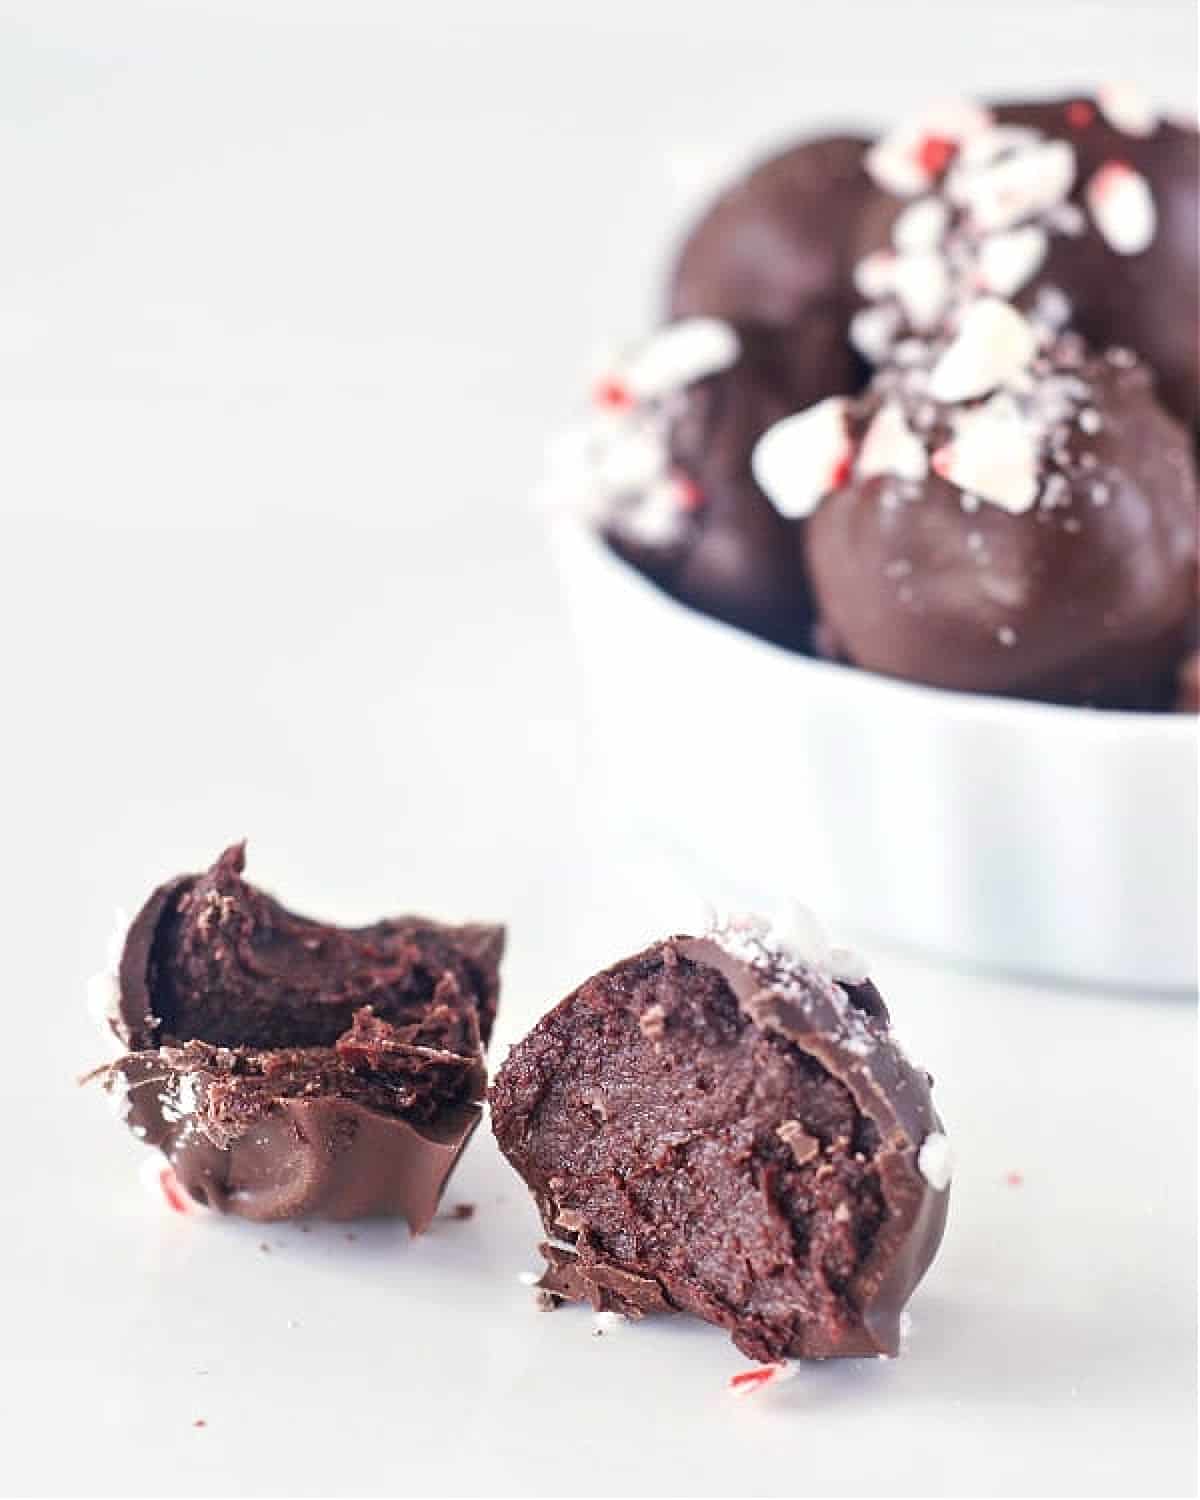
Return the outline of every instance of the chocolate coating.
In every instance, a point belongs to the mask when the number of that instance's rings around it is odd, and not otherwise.
[[[833,136],[796,144],[763,162],[721,194],[686,236],[670,278],[667,300],[669,317],[703,314],[790,331],[816,304],[847,303],[851,273],[850,242],[865,202],[877,192],[862,164],[867,142],[859,137]],[[810,399],[847,388],[840,382],[852,365],[829,369],[829,387]],[[816,378],[815,363],[804,362],[803,375],[808,382]]]
[[[1045,471],[1057,474],[1062,489],[1056,503],[1015,515],[987,502],[965,509],[962,490],[932,474],[916,487],[887,475],[854,480],[822,501],[806,527],[808,559],[823,624],[835,653],[869,670],[947,688],[1111,707],[1166,708],[1194,611],[1198,515],[1194,468],[1187,436],[1154,400],[1149,374],[1140,366],[1087,358],[1078,368],[1101,426],[1090,436],[1073,427],[1062,462],[1044,456]],[[927,446],[935,449],[941,435],[936,429]]]
[[[106,1082],[136,1135],[162,1150],[184,1190],[201,1204],[254,1220],[314,1214],[338,1219],[368,1214],[401,1214],[416,1233],[431,1220],[451,1169],[479,1121],[486,1082],[481,1036],[494,1020],[504,930],[487,926],[448,927],[410,916],[355,929],[341,929],[298,917],[243,880],[244,845],[228,849],[204,875],[179,877],[157,888],[134,920],[121,954],[113,1029],[129,1050],[106,1070]]]
[[[553,1243],[544,1247],[546,1291],[635,1316],[662,1309],[684,1310],[730,1330],[737,1347],[756,1360],[898,1353],[900,1311],[931,1261],[943,1233],[948,1195],[923,1177],[917,1157],[927,1137],[940,1130],[925,1075],[910,1065],[892,1039],[885,1010],[872,986],[844,987],[765,948],[737,955],[713,939],[671,938],[595,976],[554,1008],[510,1054],[491,1089],[492,1122],[500,1147],[530,1187]]]

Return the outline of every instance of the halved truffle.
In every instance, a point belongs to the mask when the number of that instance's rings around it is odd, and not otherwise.
[[[155,890],[128,930],[112,985],[108,1025],[128,1050],[105,1070],[105,1082],[134,1133],[163,1152],[186,1193],[216,1210],[262,1220],[311,1215],[337,1218],[400,1213],[416,1233],[431,1221],[447,1178],[479,1120],[486,1081],[483,1051],[496,1011],[504,929],[479,925],[450,927],[417,917],[400,917],[357,929],[336,928],[295,915],[243,880],[244,844],[227,849],[206,874],[174,879]]]
[[[762,923],[741,921],[706,936],[669,938],[593,977],[554,1008],[510,1054],[491,1089],[492,1123],[501,1149],[532,1190],[548,1235],[544,1291],[633,1316],[660,1309],[684,1310],[730,1330],[737,1347],[755,1360],[899,1353],[900,1311],[938,1249],[947,1209],[948,1149],[931,1102],[928,1077],[909,1063],[893,1039],[879,993],[860,974],[802,960]]]

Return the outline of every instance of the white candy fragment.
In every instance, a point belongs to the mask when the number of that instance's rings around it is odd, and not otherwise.
[[[668,325],[643,343],[628,357],[618,375],[633,396],[640,400],[657,399],[682,389],[697,381],[730,368],[739,358],[740,344],[735,330],[725,321],[708,317],[692,317]]]
[[[930,196],[921,199],[911,204],[900,213],[893,226],[892,239],[896,249],[902,253],[934,250],[940,245],[948,225],[949,211],[946,204],[939,198]]]
[[[861,309],[851,318],[848,333],[851,344],[869,363],[880,364],[884,362],[900,329],[902,319],[899,311],[894,305],[881,305]]]
[[[896,402],[886,402],[875,415],[863,439],[854,470],[860,477],[888,474],[915,481],[923,479],[928,471],[928,459],[925,446],[908,425],[901,407]]]
[[[1038,450],[1035,435],[1009,395],[999,394],[977,409],[968,410],[959,416],[952,441],[933,455],[932,466],[939,475],[957,487],[1014,515],[1030,510],[1037,498]]]
[[[527,1287],[532,1288],[537,1286],[541,1278],[540,1272],[532,1271],[523,1271],[517,1274],[517,1279],[520,1284]]]
[[[871,253],[858,261],[853,270],[854,285],[859,294],[868,300],[875,301],[892,292],[897,257],[890,250],[880,250]]]
[[[788,417],[769,428],[759,440],[752,454],[752,469],[757,483],[778,511],[789,520],[811,515],[825,496],[841,485],[849,475],[852,451],[847,424],[848,401],[840,397],[831,397],[800,413]]]
[[[620,1330],[627,1320],[625,1315],[612,1310],[605,1310],[593,1314],[593,1331],[595,1335],[603,1335]]]
[[[917,1162],[918,1168],[925,1180],[937,1191],[944,1191],[951,1183],[953,1166],[951,1146],[946,1136],[940,1132],[933,1132],[926,1136],[918,1152]]]
[[[897,256],[894,272],[893,290],[913,328],[924,333],[934,328],[945,308],[950,294],[950,276],[945,260],[937,251],[920,251]]]
[[[653,483],[662,473],[667,461],[667,451],[659,433],[650,426],[627,423],[606,439],[602,439],[593,450],[595,478],[604,490],[616,494],[643,489]]]
[[[865,165],[874,180],[887,191],[902,197],[915,196],[926,191],[948,164],[948,154],[975,135],[990,128],[993,119],[987,111],[969,100],[951,100],[932,105],[915,118],[901,124],[882,138],[865,155]]]
[[[1153,241],[1157,225],[1157,212],[1152,192],[1146,179],[1127,164],[1113,161],[1099,168],[1088,182],[1085,192],[1088,208],[1099,232],[1112,250],[1121,255],[1134,255],[1144,252]]]
[[[1049,243],[1047,233],[1035,224],[987,236],[979,246],[977,267],[979,288],[1002,298],[1011,298],[1029,283],[1045,259]]]
[[[967,211],[974,232],[986,233],[1007,229],[1046,212],[1067,198],[1075,180],[1076,162],[1074,148],[1066,141],[1039,141],[982,168],[956,174],[947,191]]]
[[[853,950],[832,945],[824,927],[811,909],[801,903],[792,901],[768,923],[764,942],[780,950],[799,964],[812,969],[838,983],[856,985],[866,981],[868,971],[865,960]]]
[[[647,547],[669,546],[684,534],[686,510],[681,501],[681,485],[672,475],[654,481],[636,503],[621,511],[614,519],[614,523],[631,539]]]
[[[1148,137],[1154,134],[1158,124],[1158,114],[1140,89],[1126,82],[1111,82],[1098,89],[1096,97],[1100,111],[1109,124],[1126,134],[1136,137]]]
[[[984,296],[968,306],[962,318],[956,337],[940,357],[930,375],[929,395],[938,402],[953,403],[984,395],[1012,379],[1028,366],[1037,351],[1036,334],[1026,319],[1010,304],[994,297]]]

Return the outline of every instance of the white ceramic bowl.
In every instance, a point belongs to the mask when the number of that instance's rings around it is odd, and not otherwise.
[[[1077,709],[925,688],[789,653],[677,604],[608,551],[584,526],[562,520],[553,535],[592,698],[592,744],[613,784],[641,821],[731,887],[767,898],[794,892],[834,922],[961,961],[1062,980],[1156,989],[1194,986],[1197,954],[1197,724],[1191,717]]]

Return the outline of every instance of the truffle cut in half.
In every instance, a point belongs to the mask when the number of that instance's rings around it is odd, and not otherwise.
[[[492,1123],[502,1150],[533,1191],[547,1235],[542,1292],[636,1317],[657,1310],[686,1311],[729,1330],[737,1347],[756,1361],[899,1353],[901,1310],[939,1247],[945,1221],[949,1182],[948,1149],[924,1073],[910,1064],[893,1039],[884,1002],[848,954],[811,962],[758,919],[739,919],[700,938],[671,937],[591,978],[550,1012],[510,1054],[492,1086]]]
[[[298,917],[243,880],[244,845],[229,848],[204,875],[175,878],[155,891],[131,924],[108,976],[105,1022],[126,1050],[102,1072],[107,1088],[134,1134],[163,1153],[183,1192],[214,1209],[261,1221],[311,1215],[340,1219],[375,1214],[401,1214],[416,1233],[431,1221],[448,1176],[479,1121],[486,1082],[483,1050],[496,1013],[503,928],[444,925],[417,917],[401,917],[351,930]]]

